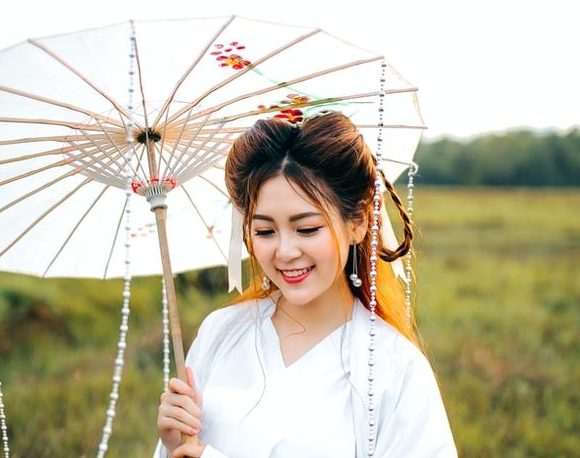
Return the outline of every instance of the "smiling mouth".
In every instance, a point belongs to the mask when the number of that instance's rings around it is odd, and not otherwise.
[[[300,269],[284,270],[279,270],[284,280],[288,283],[296,283],[300,282],[306,278],[313,269],[314,265],[309,267]]]
[[[312,270],[313,266],[301,269],[285,270],[280,270],[280,271],[284,276],[291,277],[298,277]]]

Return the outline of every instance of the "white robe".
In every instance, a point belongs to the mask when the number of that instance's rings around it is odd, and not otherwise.
[[[283,362],[279,341],[271,319],[275,306],[272,300],[264,299],[227,307],[211,313],[203,322],[186,358],[186,365],[191,366],[203,399],[203,430],[199,437],[207,446],[201,458],[350,458],[367,456],[368,430],[366,409],[368,384],[368,312],[357,299],[351,321],[333,332],[287,368]],[[379,319],[375,341],[375,379],[376,457],[456,457],[457,453],[443,403],[434,374],[426,357],[393,327]],[[159,442],[154,457],[163,458],[168,456]]]

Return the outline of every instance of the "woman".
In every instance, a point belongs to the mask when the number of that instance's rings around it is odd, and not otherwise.
[[[405,240],[395,252],[383,247],[377,208],[384,203],[375,194],[377,168],[373,156],[354,125],[343,114],[331,112],[308,120],[300,127],[278,119],[259,122],[234,142],[226,164],[226,184],[233,203],[244,214],[244,238],[254,273],[254,283],[230,306],[211,313],[203,322],[187,357],[189,384],[172,378],[169,392],[162,395],[157,422],[161,440],[155,456],[169,456],[251,458],[322,457],[349,457],[373,455],[379,457],[456,457],[456,449],[432,367],[420,349],[413,317],[406,314],[402,289],[388,263],[408,252],[412,238],[411,224],[391,184],[384,182],[405,224]],[[181,434],[198,435],[198,442],[181,445]],[[369,351],[369,317],[373,324],[373,342]],[[373,240],[378,256],[371,259]]]

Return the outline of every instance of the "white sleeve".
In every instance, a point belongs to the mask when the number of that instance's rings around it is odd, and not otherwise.
[[[206,446],[203,452],[200,457],[201,458],[229,458],[224,454],[211,446],[206,444]]]
[[[206,357],[209,343],[212,339],[207,336],[212,336],[215,326],[220,323],[220,318],[223,309],[219,309],[211,313],[204,319],[200,326],[196,337],[188,350],[185,360],[185,365],[191,367],[193,371],[194,377],[199,389],[203,391],[204,369],[203,364],[207,361]],[[202,458],[228,458],[224,454],[207,444],[202,454]],[[165,447],[159,439],[152,458],[169,458]]]
[[[448,419],[436,379],[431,366],[426,357],[408,341],[399,337],[399,341],[404,340],[403,346],[396,350],[405,353],[411,352],[410,358],[406,358],[405,366],[397,368],[403,376],[399,385],[399,395],[390,418],[379,419],[377,430],[378,434],[375,455],[382,457],[400,457],[407,456],[417,458],[457,458],[457,452]]]

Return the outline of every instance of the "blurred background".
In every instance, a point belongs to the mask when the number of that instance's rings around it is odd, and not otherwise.
[[[60,0],[39,4],[23,1],[5,11],[0,50],[29,37],[50,35],[134,19],[210,16],[233,14],[318,27],[375,51],[384,52],[394,66],[420,89],[420,102],[428,128],[415,157],[419,165],[414,214],[419,234],[416,246],[416,312],[429,357],[436,372],[461,457],[580,457],[580,393],[577,386],[580,379],[580,216],[580,62],[576,57],[580,36],[571,2],[429,1],[386,2],[357,1],[356,5],[297,0],[286,3],[224,1],[212,6],[168,0],[162,3],[104,1],[82,8],[76,3]],[[1,273],[0,278],[0,372],[12,457],[94,456],[100,437],[111,383],[120,319],[122,281],[44,279]],[[161,361],[161,295],[159,278],[138,278],[133,281],[129,337],[121,392],[108,457],[150,456],[156,441],[156,409],[162,386]],[[203,317],[228,300],[225,268],[219,267],[176,276],[185,344],[189,345]],[[406,194],[404,175],[398,184],[401,196]]]

